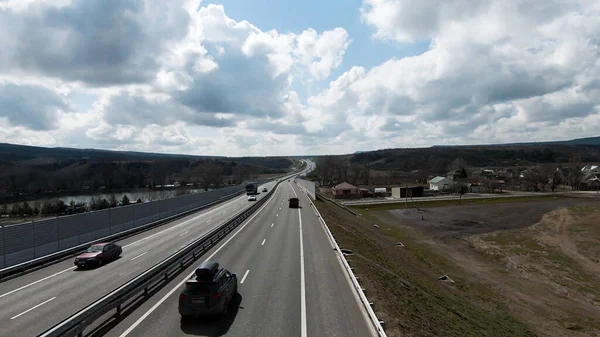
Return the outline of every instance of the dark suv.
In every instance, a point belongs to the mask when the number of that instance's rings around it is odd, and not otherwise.
[[[290,198],[289,201],[289,208],[299,208],[299,199],[297,198]]]
[[[237,291],[237,276],[223,268],[219,268],[218,262],[208,261],[204,261],[196,270],[194,274],[186,281],[185,286],[179,297],[179,313],[183,319],[196,316],[216,314],[226,314],[230,303]]]

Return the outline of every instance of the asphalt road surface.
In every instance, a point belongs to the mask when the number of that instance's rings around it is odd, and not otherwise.
[[[374,332],[344,271],[306,195],[293,183],[283,182],[269,201],[248,220],[179,276],[144,303],[109,332],[107,336],[119,337],[132,336],[257,336],[284,337],[327,336],[359,337],[375,336]],[[178,310],[178,296],[186,279],[193,273],[195,266],[205,260],[214,260],[237,275],[239,284],[238,294],[234,299],[226,316],[204,318],[182,322]],[[300,199],[301,209],[289,209],[287,199],[296,196]]]
[[[35,336],[138,275],[181,248],[225,221],[253,203],[247,200],[246,194],[231,200],[117,242],[124,248],[121,258],[96,269],[86,270],[76,270],[72,259],[66,260],[8,281],[0,283],[0,336]],[[270,190],[276,183],[271,182],[261,186],[259,192],[265,186]],[[262,198],[266,193],[260,193],[258,199]]]

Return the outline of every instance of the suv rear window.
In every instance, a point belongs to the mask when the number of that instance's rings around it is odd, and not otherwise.
[[[202,282],[186,282],[186,292],[196,294],[202,294],[206,295],[210,294],[211,290],[213,290],[216,288],[216,284],[212,282],[208,283]]]
[[[208,282],[212,281],[213,277],[213,274],[211,270],[209,269],[198,269],[195,271],[196,279],[199,281],[208,281]]]

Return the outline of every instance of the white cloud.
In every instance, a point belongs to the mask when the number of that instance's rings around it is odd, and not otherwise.
[[[308,65],[310,73],[315,79],[320,80],[328,78],[332,69],[339,67],[342,62],[344,54],[350,43],[348,32],[342,28],[336,28],[332,30],[324,32],[320,35],[313,29],[306,30],[299,35],[297,39],[298,46],[297,53],[302,61]]]
[[[347,50],[356,44],[342,26],[319,32],[309,27],[299,32],[262,31],[254,23],[232,20],[221,5],[198,6],[198,1],[121,1],[115,6],[99,0],[52,1],[26,1],[0,3],[0,41],[4,51],[0,56],[0,141],[32,144],[214,154],[249,155],[304,153],[336,153],[378,148],[457,143],[491,143],[595,136],[600,127],[600,3],[590,0],[565,1],[559,0],[480,0],[470,1],[364,0],[360,13],[365,29],[373,30],[373,43],[394,43],[406,46],[418,41],[430,42],[429,49],[421,55],[390,59],[370,69],[343,63]],[[327,88],[310,97],[302,97],[302,86],[329,80]],[[345,66],[347,70],[337,78],[330,78],[333,71]],[[97,100],[81,109],[85,94]]]

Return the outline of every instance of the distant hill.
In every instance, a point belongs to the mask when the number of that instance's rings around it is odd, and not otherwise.
[[[62,147],[56,147],[52,148],[44,147],[19,145],[6,143],[0,143],[0,157],[2,162],[13,161],[21,161],[32,160],[42,158],[51,158],[59,161],[68,160],[92,159],[111,160],[147,160],[172,158],[183,159],[218,158],[225,158],[223,157],[174,154],[147,153],[143,152],[127,151],[118,151],[91,149],[82,149]]]
[[[436,145],[432,147],[461,147],[484,146],[534,146],[557,145],[573,145],[600,146],[600,137],[589,137],[587,138],[581,138],[563,141],[556,141],[534,142],[508,143],[499,144],[481,145]]]

